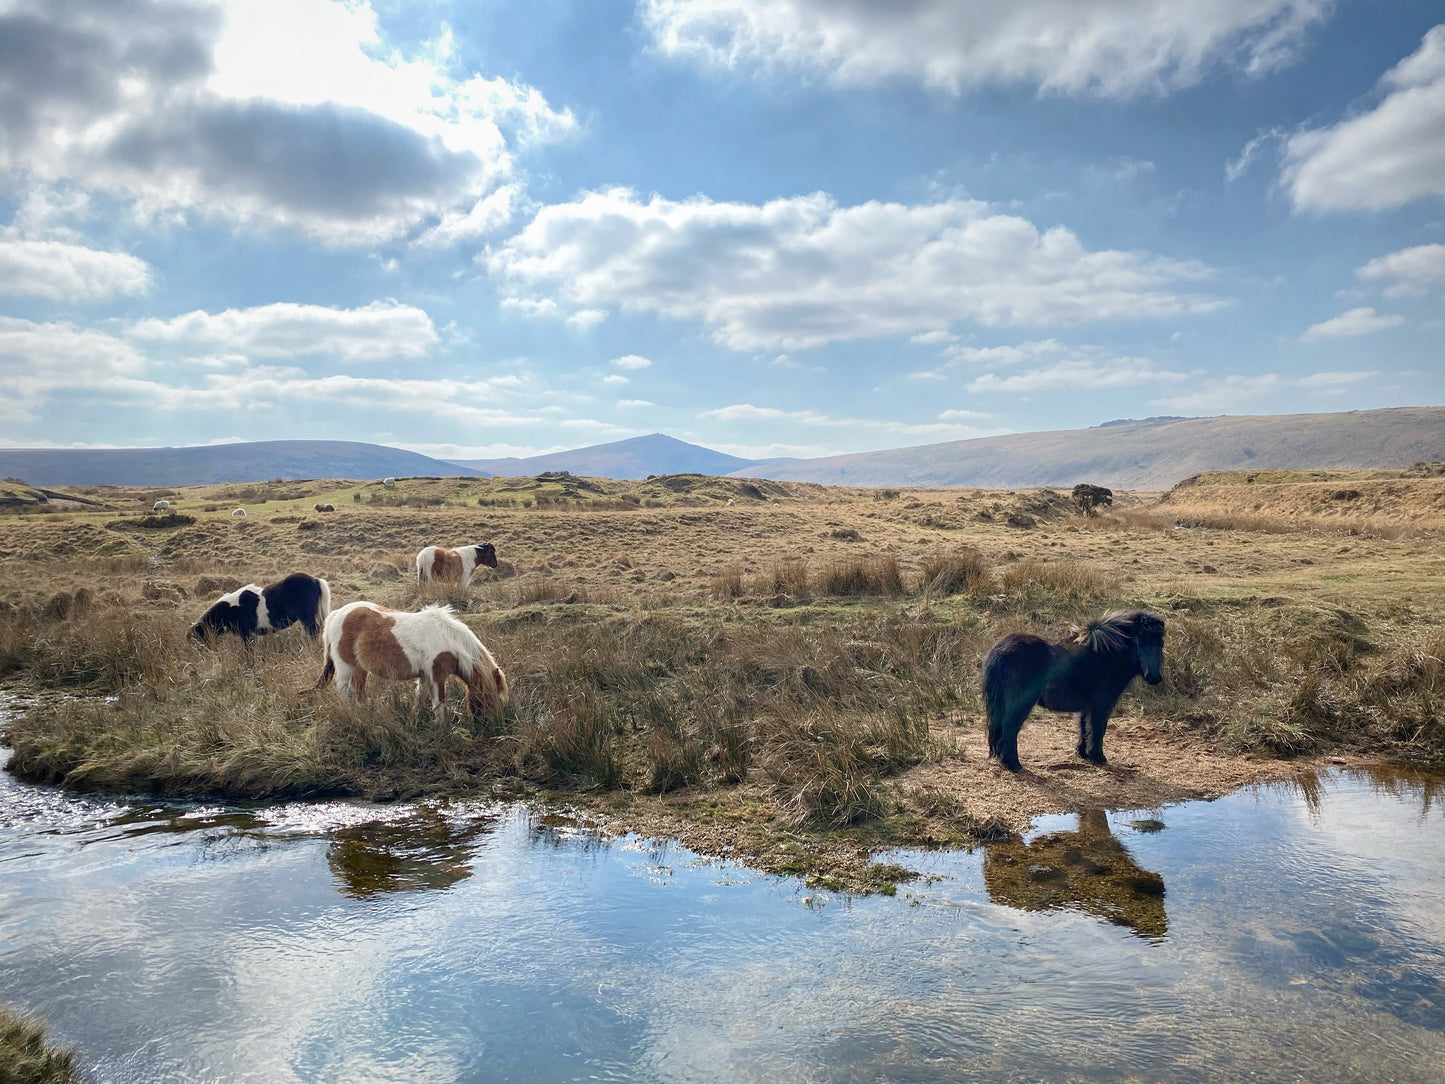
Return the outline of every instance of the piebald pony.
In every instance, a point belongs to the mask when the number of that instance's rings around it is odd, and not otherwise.
[[[415,563],[418,583],[432,579],[458,583],[464,590],[469,584],[479,564],[496,569],[498,563],[494,546],[490,541],[478,545],[462,547],[456,550],[435,546],[428,546],[418,552]]]
[[[327,654],[323,671],[313,689],[323,689],[334,677],[343,700],[364,696],[368,674],[395,680],[416,679],[418,704],[428,691],[434,711],[444,702],[447,678],[456,677],[467,689],[467,710],[474,716],[496,713],[507,700],[509,689],[506,677],[491,654],[470,629],[456,617],[449,606],[430,605],[417,613],[391,610],[361,600],[332,611],[322,632]]]

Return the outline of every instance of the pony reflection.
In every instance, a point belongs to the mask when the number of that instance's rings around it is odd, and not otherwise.
[[[986,846],[983,868],[986,889],[993,902],[1025,910],[1040,911],[1062,909],[1082,911],[1126,927],[1145,939],[1160,939],[1167,933],[1163,876],[1139,867],[1126,847],[1113,836],[1103,810],[1081,812],[1077,831],[1049,833],[1026,843],[1018,838]]]

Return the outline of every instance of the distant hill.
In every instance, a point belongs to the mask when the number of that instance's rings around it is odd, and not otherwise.
[[[296,440],[238,443],[194,447],[127,449],[0,449],[0,477],[19,478],[33,486],[81,485],[180,486],[287,479],[316,478],[370,479],[397,476],[475,476],[487,473],[400,449],[360,442]]]
[[[984,488],[1060,487],[1086,482],[1122,489],[1164,490],[1190,475],[1207,470],[1295,468],[1410,467],[1414,462],[1445,459],[1445,406],[1398,408],[1338,413],[1115,421],[1090,429],[1017,434],[756,466],[732,472],[736,476],[867,486],[974,486]]]
[[[756,466],[759,462],[722,453],[658,433],[645,436],[534,457],[481,460],[453,460],[458,465],[502,476],[533,476],[548,471],[567,471],[579,475],[620,479],[635,479],[655,475],[686,473],[721,475]]]

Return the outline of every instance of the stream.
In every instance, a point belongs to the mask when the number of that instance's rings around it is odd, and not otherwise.
[[[751,1081],[1358,1081],[1440,1081],[1445,1057],[1445,776],[1383,770],[1330,773],[1161,810],[1041,817],[1025,841],[957,851],[881,855],[927,874],[890,897],[847,898],[638,838],[603,839],[565,817],[477,803],[374,805],[340,802],[238,807],[71,795],[0,776],[0,1004],[41,1016],[97,1082],[210,1082]]]

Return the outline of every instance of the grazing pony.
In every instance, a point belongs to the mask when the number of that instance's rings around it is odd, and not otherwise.
[[[468,586],[478,565],[496,568],[498,563],[494,546],[490,541],[479,545],[462,547],[456,550],[435,546],[426,546],[416,556],[417,579],[419,583],[431,579],[459,583],[464,590]]]
[[[226,632],[237,633],[247,644],[253,636],[282,630],[299,621],[311,637],[317,636],[330,611],[330,588],[327,580],[295,572],[278,583],[262,588],[253,583],[224,595],[211,606],[191,628],[188,635],[199,640]]]
[[[997,641],[983,661],[983,688],[987,711],[989,756],[1011,771],[1020,771],[1017,738],[1023,724],[1037,702],[1052,711],[1079,712],[1078,755],[1098,765],[1108,764],[1102,749],[1107,723],[1117,701],[1136,674],[1152,685],[1162,681],[1164,619],[1149,611],[1110,613],[1063,640],[1050,641],[1025,633],[1012,633]]]
[[[417,679],[417,703],[428,691],[434,711],[444,702],[446,680],[456,676],[467,689],[467,709],[474,717],[497,712],[506,701],[510,692],[504,673],[474,633],[456,617],[450,606],[431,605],[418,612],[392,611],[362,600],[342,607],[327,617],[323,635],[326,651],[325,667],[312,690],[322,689],[335,678],[343,700],[364,696],[368,673],[393,680]]]

